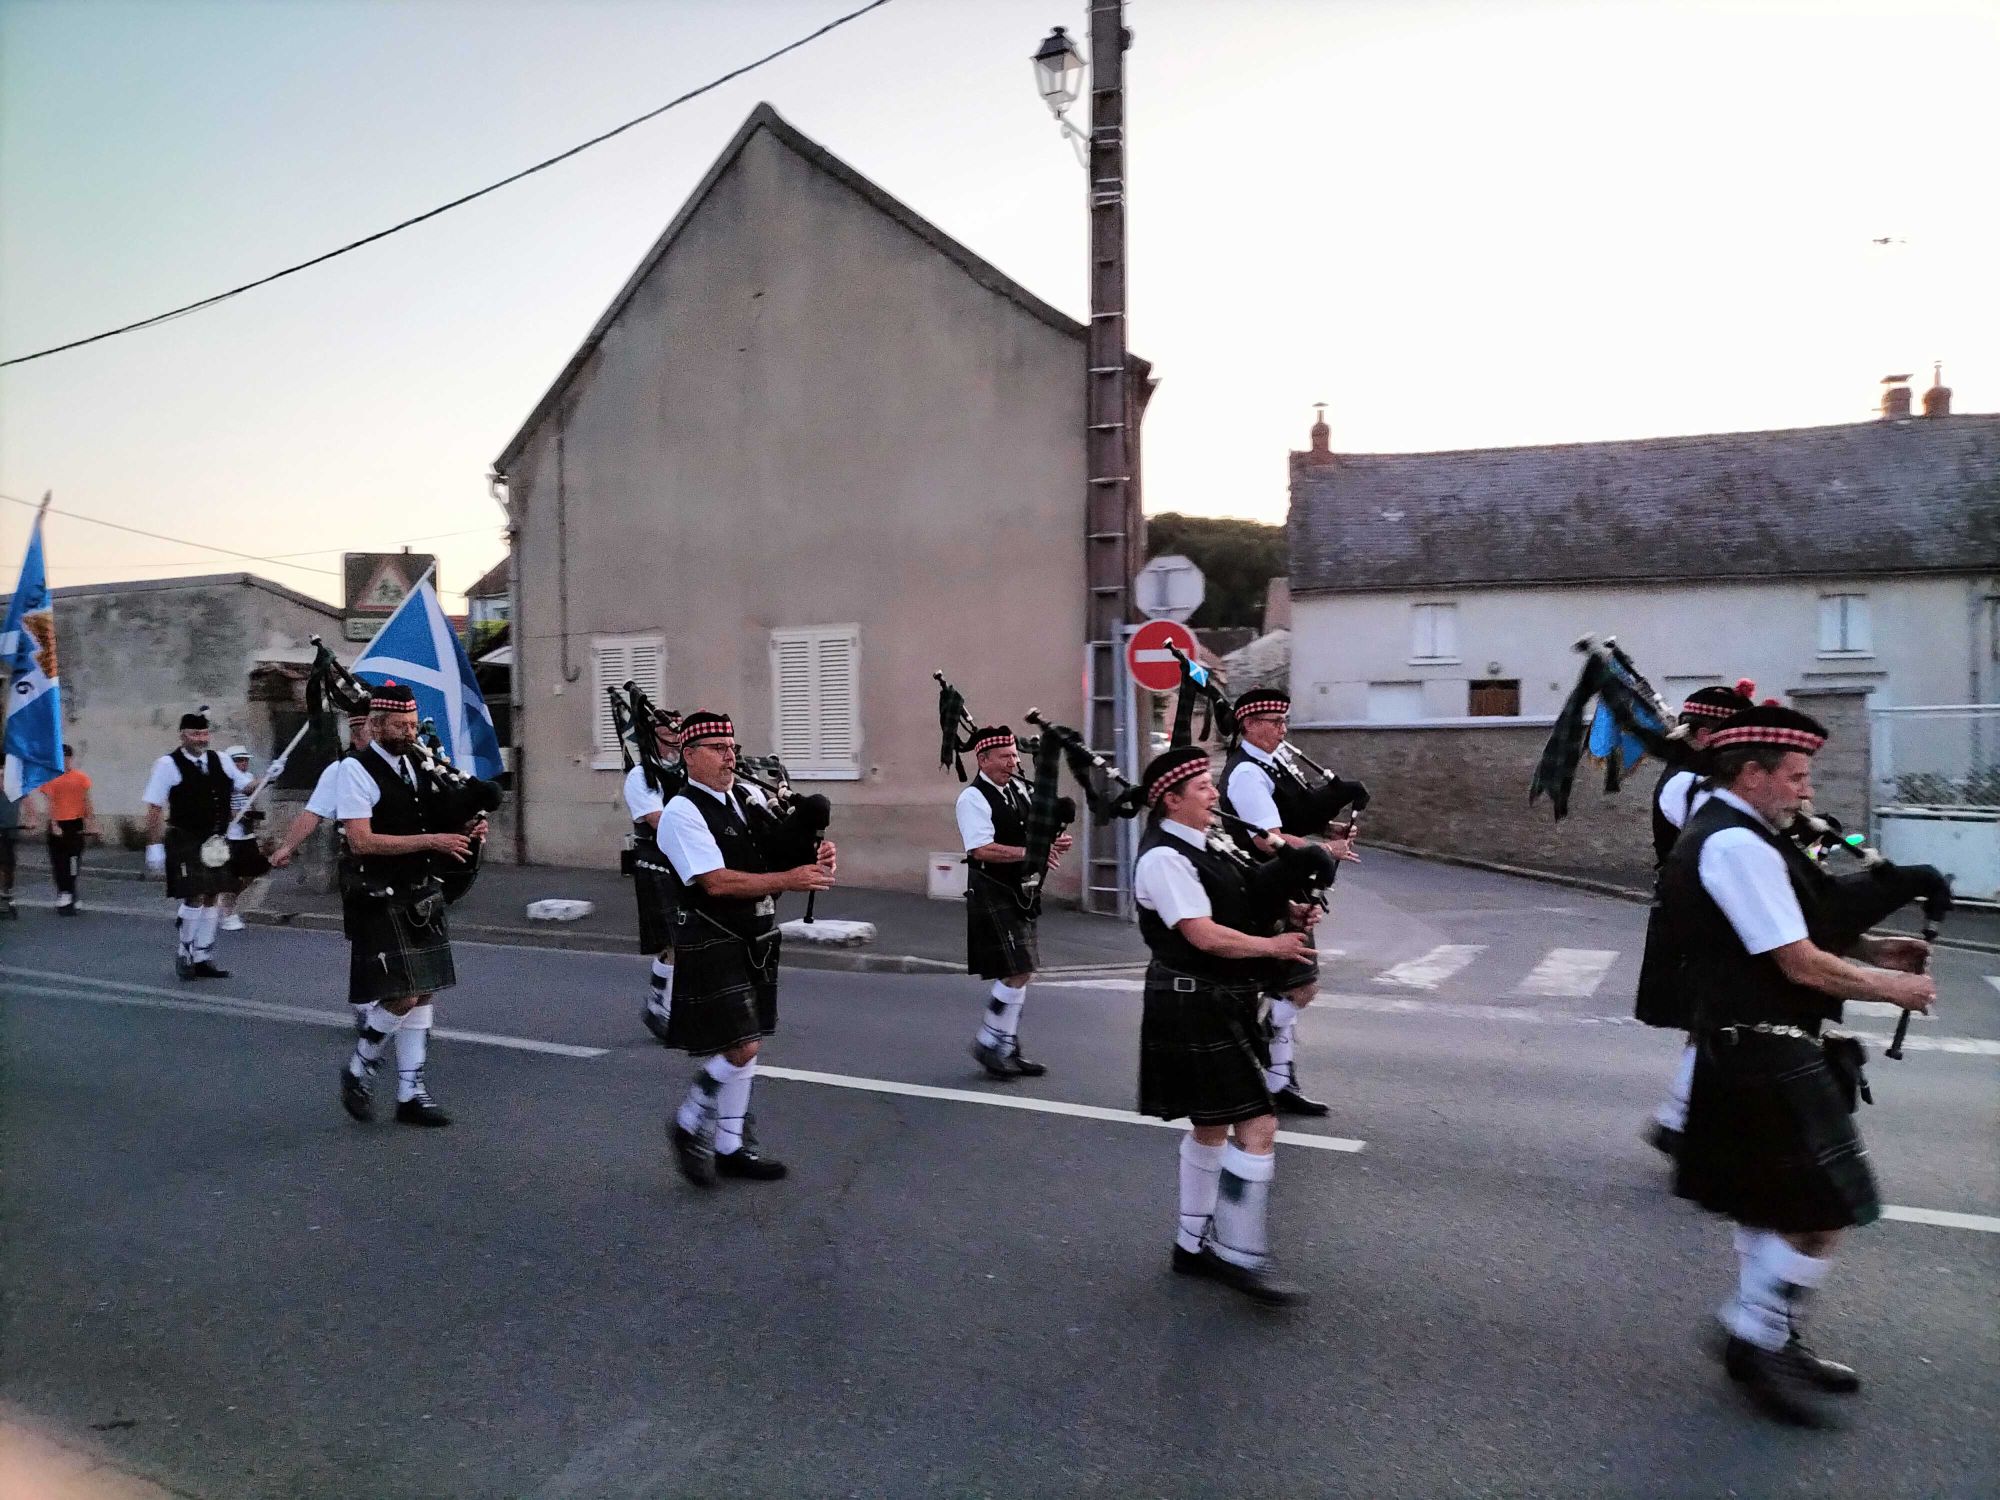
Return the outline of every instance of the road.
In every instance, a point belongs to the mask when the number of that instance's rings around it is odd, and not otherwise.
[[[689,1070],[638,1026],[643,959],[465,944],[460,987],[440,998],[432,1089],[458,1122],[441,1133],[352,1124],[337,1108],[334,1073],[346,1051],[345,949],[333,935],[263,928],[224,939],[232,980],[190,988],[171,978],[168,916],[27,914],[0,933],[5,1051],[5,1356],[0,1402],[174,1492],[195,1496],[1126,1495],[1988,1495],[1998,1491],[2000,1216],[2000,957],[1941,952],[1941,1018],[1918,1025],[1908,1060],[1873,1064],[1877,1104],[1862,1121],[1894,1218],[1851,1236],[1816,1318],[1819,1347],[1860,1367],[1868,1386],[1833,1433],[1778,1430],[1749,1413],[1718,1373],[1710,1314],[1734,1277],[1727,1228],[1675,1199],[1637,1131],[1671,1067],[1678,1039],[1627,1023],[1644,911],[1629,904],[1405,860],[1344,874],[1322,1001],[1301,1022],[1301,1074],[1336,1108],[1280,1149],[1274,1230],[1288,1270],[1314,1293],[1310,1307],[1274,1314],[1168,1273],[1176,1134],[1131,1119],[1139,995],[1124,975],[1036,986],[1023,1035],[1050,1075],[1012,1087],[987,1083],[965,1056],[980,987],[965,979],[790,971],[755,1106],[765,1144],[794,1167],[789,1181],[696,1192],[671,1172],[660,1127]]]

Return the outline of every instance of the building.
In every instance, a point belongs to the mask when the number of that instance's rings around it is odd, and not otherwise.
[[[1860,705],[1844,742],[1869,739],[1868,714],[1896,706],[2000,703],[2000,415],[1951,415],[1949,391],[1936,384],[1912,418],[1907,377],[1892,379],[1879,420],[1805,429],[1423,454],[1333,453],[1324,420],[1314,426],[1309,450],[1292,454],[1289,532],[1294,722],[1331,756],[1366,777],[1369,759],[1396,761],[1412,782],[1436,781],[1434,825],[1405,804],[1405,837],[1434,848],[1454,845],[1447,811],[1521,805],[1534,750],[1577,676],[1576,640],[1585,633],[1614,634],[1670,702],[1702,683],[1752,678],[1762,694]],[[1499,816],[1476,830],[1503,852],[1532,846],[1540,836]],[[1854,823],[1871,795],[1862,769],[1841,814]]]
[[[252,749],[260,767],[280,747],[267,706],[252,702],[254,669],[273,660],[311,660],[310,638],[318,634],[337,647],[343,618],[341,609],[246,572],[88,585],[53,589],[66,739],[92,778],[94,803],[107,842],[135,836],[145,817],[140,797],[153,760],[176,746],[180,715],[208,704],[216,751],[240,740]]]
[[[503,557],[468,589],[466,595],[467,607],[466,617],[467,629],[476,633],[480,627],[507,621],[510,609],[509,558]]]
[[[831,797],[845,881],[921,890],[930,852],[957,849],[951,806],[959,784],[939,767],[933,669],[958,682],[977,715],[1015,721],[1032,705],[1061,722],[1080,723],[1085,619],[1085,329],[990,266],[760,105],[735,136],[495,463],[508,497],[515,558],[516,765],[524,859],[560,864],[610,861],[628,824],[618,798],[621,763],[603,690],[633,678],[666,706],[729,710],[747,749],[780,752],[798,782]]]

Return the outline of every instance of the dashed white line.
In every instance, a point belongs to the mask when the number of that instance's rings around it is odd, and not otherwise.
[[[1448,944],[1435,947],[1425,954],[1395,965],[1375,977],[1376,982],[1423,990],[1433,990],[1473,962],[1485,949],[1485,945],[1464,945]]]
[[[1955,1228],[1990,1233],[2000,1233],[2000,1217],[1890,1205],[1885,1205],[1881,1211],[1884,1219],[1941,1227]]]
[[[1586,998],[1593,994],[1619,956],[1618,951],[1554,947],[1518,986],[1518,993],[1540,996]]]

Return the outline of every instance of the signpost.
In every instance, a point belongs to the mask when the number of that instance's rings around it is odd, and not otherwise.
[[[1198,648],[1193,632],[1174,619],[1154,619],[1135,630],[1128,643],[1126,653],[1127,665],[1133,679],[1138,685],[1156,693],[1171,693],[1180,686],[1180,666],[1168,647],[1173,644],[1192,659]]]
[[[1205,600],[1205,575],[1192,560],[1180,555],[1164,555],[1153,559],[1138,573],[1135,583],[1135,601],[1139,610],[1150,619],[1186,622]]]
[[[349,553],[344,555],[345,605],[343,636],[349,641],[369,641],[436,562],[434,554],[394,553]]]

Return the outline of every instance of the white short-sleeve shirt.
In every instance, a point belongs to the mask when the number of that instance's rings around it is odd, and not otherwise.
[[[338,773],[335,796],[335,816],[341,821],[371,818],[373,810],[380,798],[380,789],[357,755],[340,760],[332,769]],[[391,755],[381,745],[372,743],[364,753],[378,756],[397,776],[402,776],[405,759]]]
[[[187,759],[182,751],[177,750],[158,757],[151,770],[142,797],[143,804],[155,807],[166,807],[170,791],[181,783],[184,770],[196,770],[197,763]],[[208,755],[221,765],[237,792],[245,791],[256,779],[248,773],[238,771],[232,763],[211,750]]]
[[[1250,763],[1239,764],[1227,779],[1226,790],[1231,806],[1237,816],[1267,832],[1280,829],[1283,822],[1275,801],[1273,773],[1258,768],[1275,766],[1274,757],[1243,740],[1240,747]]]
[[[690,779],[682,791],[666,801],[656,831],[656,844],[672,865],[676,874],[684,883],[692,884],[698,876],[726,867],[720,849],[692,797],[702,794],[720,803],[730,800],[727,794]],[[760,807],[768,805],[763,797],[752,788],[738,787],[744,801]]]
[[[1749,953],[1758,955],[1807,938],[1808,932],[1782,854],[1750,829],[1727,828],[1711,835],[1702,846],[1698,871],[1703,888],[1715,900]],[[1770,827],[1746,802],[1727,790],[1717,790],[1713,795]]]
[[[1163,845],[1148,850],[1135,864],[1134,893],[1138,905],[1156,912],[1169,927],[1177,927],[1183,920],[1212,917],[1212,906],[1194,864],[1174,847]],[[1206,846],[1205,834],[1171,820],[1162,820],[1161,828],[1170,836],[1196,849]]]
[[[984,781],[1006,798],[1018,797],[1021,783],[1012,780],[1004,789],[981,772],[973,784],[968,786],[960,793],[954,808],[963,850],[968,851],[997,842],[995,824],[990,805],[977,786],[977,781]]]
[[[666,798],[648,783],[644,766],[635,766],[625,777],[622,790],[624,801],[632,820],[638,822],[653,814],[663,812]]]
[[[1685,827],[1686,820],[1702,807],[1713,793],[1710,789],[1692,790],[1699,779],[1695,772],[1683,770],[1674,773],[1661,784],[1657,799],[1657,806],[1663,817],[1676,828]]]
[[[323,820],[335,818],[338,790],[341,780],[341,768],[348,758],[344,756],[331,763],[321,772],[311,795],[305,805],[305,810]]]

